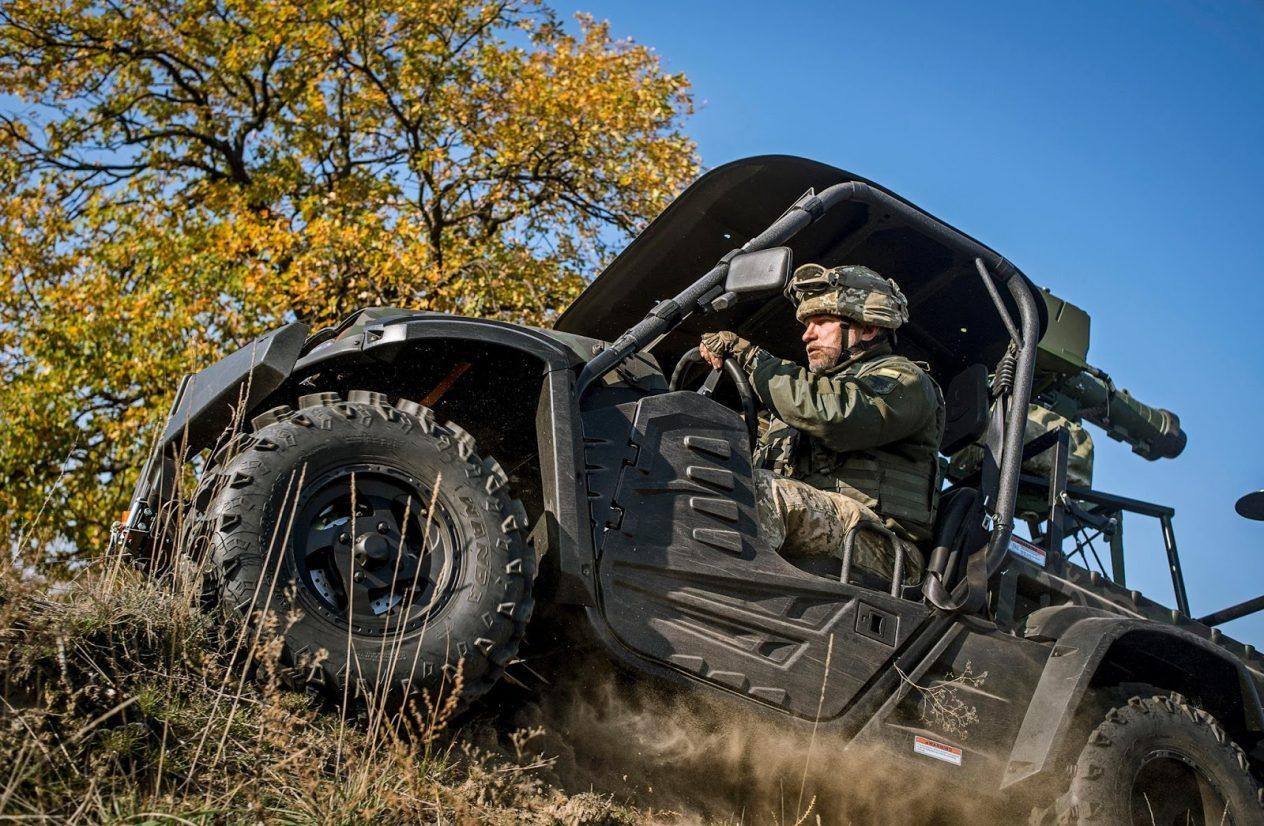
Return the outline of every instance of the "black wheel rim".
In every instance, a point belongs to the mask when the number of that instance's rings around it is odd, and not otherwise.
[[[305,603],[329,620],[356,633],[371,635],[406,633],[421,627],[450,600],[462,552],[454,522],[441,496],[433,496],[430,486],[394,467],[368,464],[339,468],[303,488],[290,532],[289,555]]]
[[[1155,749],[1146,755],[1134,777],[1131,805],[1131,823],[1149,826],[1206,826],[1210,824],[1234,824],[1225,795],[1211,776],[1190,757],[1174,749]]]

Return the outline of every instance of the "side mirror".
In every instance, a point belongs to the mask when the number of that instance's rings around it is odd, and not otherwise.
[[[781,292],[792,273],[793,263],[793,254],[789,247],[775,247],[752,252],[739,254],[730,260],[724,290],[745,297],[753,297],[763,294]]]
[[[790,277],[793,266],[793,254],[789,247],[776,247],[737,255],[730,260],[723,293],[711,303],[712,310],[723,310],[743,299],[776,293],[782,290]]]

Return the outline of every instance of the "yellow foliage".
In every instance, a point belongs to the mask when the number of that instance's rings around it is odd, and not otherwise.
[[[0,251],[0,367],[6,387],[0,403],[0,510],[44,552],[96,548],[124,503],[147,440],[183,372],[200,368],[273,325],[296,318],[323,326],[362,306],[389,305],[544,323],[570,301],[593,271],[697,172],[696,155],[681,126],[692,106],[687,79],[664,71],[650,48],[612,39],[607,26],[582,14],[570,32],[547,6],[528,0],[482,3],[447,0],[6,0],[0,12]]]

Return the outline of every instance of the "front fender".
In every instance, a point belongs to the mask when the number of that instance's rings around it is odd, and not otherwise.
[[[518,325],[439,314],[421,314],[367,327],[356,335],[320,343],[303,353],[310,327],[297,321],[262,335],[249,344],[199,372],[187,377],[173,404],[158,445],[162,455],[188,457],[214,444],[234,422],[234,415],[244,421],[264,399],[280,388],[293,373],[323,364],[373,357],[374,351],[424,339],[467,339],[489,342],[531,353],[547,365],[547,370],[566,370],[583,361],[573,352],[548,334]]]
[[[308,324],[294,322],[263,335],[244,347],[189,377],[170,414],[160,441],[164,454],[177,447],[186,458],[212,445],[234,421],[234,416],[243,417],[285,382],[293,370],[309,330]]]
[[[353,329],[333,339],[321,341],[302,354],[294,369],[299,372],[304,372],[323,364],[345,360],[376,359],[391,351],[409,344],[429,339],[480,341],[529,353],[542,361],[550,369],[571,369],[583,363],[584,359],[573,346],[569,346],[553,334],[530,327],[505,322],[436,313],[419,313],[411,315],[401,315]]]
[[[187,379],[171,411],[158,449],[140,476],[126,523],[120,526],[122,538],[147,534],[169,486],[165,481],[174,474],[173,456],[177,462],[215,443],[235,419],[246,423],[260,404],[287,384],[328,366],[352,366],[385,361],[400,350],[430,340],[465,340],[530,354],[541,363],[542,388],[535,421],[545,510],[544,535],[557,552],[562,573],[558,599],[591,605],[595,597],[592,576],[592,551],[586,492],[582,470],[582,437],[574,388],[574,369],[600,348],[602,342],[495,321],[429,313],[399,314],[346,329],[335,338],[317,337],[307,341],[308,326],[296,323],[274,331]],[[648,376],[630,376],[648,382]]]
[[[1048,770],[1065,745],[1076,713],[1089,691],[1094,677],[1115,645],[1133,637],[1154,651],[1166,650],[1171,655],[1183,655],[1187,663],[1212,661],[1237,675],[1245,730],[1258,732],[1264,730],[1264,715],[1257,686],[1245,664],[1210,642],[1184,629],[1142,619],[1090,616],[1074,622],[1057,638],[1027,711],[1010,756],[1002,786],[1008,787]],[[1159,639],[1167,645],[1155,645]]]
[[[120,547],[138,551],[144,538],[152,536],[160,511],[172,494],[181,462],[215,443],[234,422],[240,424],[246,414],[284,383],[293,370],[309,331],[308,325],[294,322],[262,335],[244,347],[197,373],[185,375],[176,393],[161,435],[149,454],[136,482],[127,513],[111,529],[111,548]]]

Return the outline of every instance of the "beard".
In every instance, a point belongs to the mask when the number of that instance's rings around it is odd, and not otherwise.
[[[822,373],[836,366],[839,362],[841,355],[841,348],[837,347],[823,346],[818,346],[811,347],[807,352],[809,370],[814,373]]]

